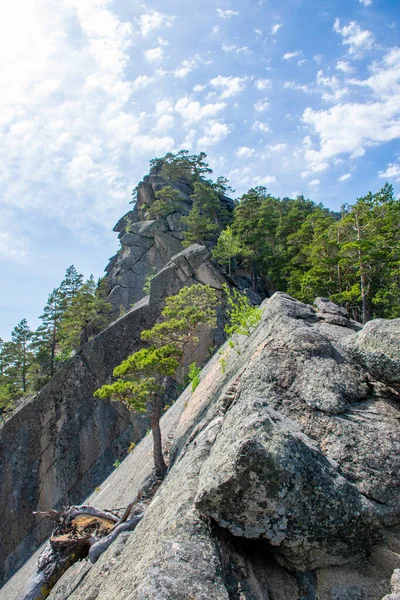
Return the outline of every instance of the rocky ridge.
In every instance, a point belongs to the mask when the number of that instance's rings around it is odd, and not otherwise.
[[[341,308],[330,305],[326,312],[296,301],[281,292],[264,302],[262,322],[250,337],[241,339],[238,353],[226,346],[227,368],[222,370],[218,354],[204,368],[198,388],[191,394],[188,389],[173,407],[175,424],[167,429],[173,435],[170,471],[135,532],[126,534],[91,567],[81,562],[61,579],[49,597],[54,600],[151,600],[307,600],[398,600],[400,559],[400,509],[399,394],[381,375],[367,371],[362,356],[379,342],[380,354],[400,356],[398,320],[373,324],[357,333],[352,326],[332,324],[330,314],[345,317]],[[150,445],[147,437],[114,475],[124,485],[137,465],[143,477],[150,472],[151,464],[144,459],[142,450]],[[390,350],[378,332],[390,329],[393,336]],[[133,498],[140,484],[138,476],[129,491]],[[347,350],[356,346],[360,355]]]
[[[0,583],[4,581],[49,534],[49,525],[33,516],[33,511],[59,507],[79,501],[111,471],[115,459],[125,454],[131,442],[138,442],[148,427],[148,419],[136,415],[117,403],[93,399],[93,392],[110,379],[114,367],[143,345],[140,339],[140,333],[154,324],[160,315],[166,297],[175,294],[182,286],[194,283],[207,283],[220,291],[224,279],[208,260],[209,252],[204,246],[193,245],[174,256],[157,274],[151,282],[150,294],[81,348],[78,353],[66,362],[39,394],[20,407],[16,412],[0,429],[0,507],[2,518],[0,525]],[[198,349],[189,358],[203,364],[212,345],[219,345],[223,339],[219,328],[216,332],[203,331]]]

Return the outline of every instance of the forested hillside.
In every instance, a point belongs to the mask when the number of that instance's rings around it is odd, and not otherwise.
[[[226,178],[220,176],[213,182],[205,154],[190,155],[186,150],[150,161],[150,174],[158,174],[172,183],[182,182],[193,190],[190,209],[180,215],[183,202],[179,187],[163,186],[155,193],[156,201],[150,206],[142,206],[145,221],[178,215],[184,227],[182,246],[198,243],[213,247],[213,258],[234,282],[241,277],[247,278],[253,290],[263,297],[275,290],[286,291],[299,300],[311,303],[316,296],[328,297],[345,307],[353,318],[364,323],[374,317],[394,318],[400,316],[400,201],[394,197],[392,186],[388,182],[382,189],[342,206],[339,214],[301,195],[296,198],[275,198],[263,187],[254,187],[230,204],[234,210],[228,210],[226,202],[233,193]],[[58,367],[77,349],[110,321],[110,306],[107,302],[109,287],[106,277],[97,283],[91,278],[85,281],[72,265],[67,270],[61,285],[51,292],[41,318],[41,326],[32,332],[24,318],[13,330],[9,341],[0,341],[0,413],[11,410],[18,399],[38,390],[50,379]],[[136,201],[137,188],[134,188],[132,203]]]

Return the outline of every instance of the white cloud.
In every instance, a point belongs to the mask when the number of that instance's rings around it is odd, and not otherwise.
[[[169,114],[169,113],[173,112],[173,106],[170,100],[168,99],[164,99],[159,101],[156,103],[156,115],[161,116],[165,114]]]
[[[323,55],[321,54],[317,54],[313,56],[313,60],[319,65],[321,64],[323,57]]]
[[[207,131],[206,135],[198,140],[198,147],[201,148],[207,147],[215,144],[219,142],[225,138],[230,132],[229,126],[224,123],[221,123],[217,121],[210,121],[207,126],[206,131]]]
[[[151,32],[159,29],[167,27],[171,27],[176,16],[169,16],[154,10],[149,13],[141,15],[138,19],[142,35],[145,37]]]
[[[132,85],[135,90],[142,89],[146,88],[151,82],[152,84],[152,78],[146,75],[140,75],[142,76],[138,76],[133,82]]]
[[[217,8],[216,11],[220,17],[221,17],[225,19],[230,18],[230,17],[239,15],[239,13],[238,11],[230,10],[223,10],[219,8]]]
[[[336,69],[347,74],[349,74],[353,72],[354,70],[352,66],[346,61],[341,60],[343,61],[338,61],[336,65]]]
[[[174,125],[174,120],[173,116],[167,114],[160,116],[160,117],[157,122],[155,130],[164,133],[170,130]]]
[[[78,237],[83,230],[94,224],[108,229],[111,221],[123,208],[129,183],[120,168],[122,158],[137,156],[133,141],[140,133],[140,116],[133,111],[129,114],[126,108],[134,90],[149,84],[145,75],[128,82],[125,71],[134,37],[133,25],[123,21],[111,11],[108,1],[61,0],[57,2],[25,2],[22,19],[20,2],[7,5],[7,19],[0,19],[0,84],[2,91],[0,98],[0,134],[3,158],[0,167],[0,193],[3,216],[5,208],[29,210],[38,219],[45,217],[60,222]]]
[[[291,60],[291,59],[301,55],[302,53],[302,51],[296,51],[292,52],[289,52],[284,54],[282,58],[285,60]]]
[[[197,84],[193,87],[193,91],[197,93],[203,91],[207,86],[205,85]]]
[[[363,4],[364,6],[368,6],[372,5],[372,0],[359,0],[359,3]]]
[[[310,91],[309,87],[305,84],[299,84],[294,81],[285,81],[284,84],[284,88],[287,89],[293,89],[297,91],[302,91],[306,93],[309,93]]]
[[[260,100],[254,105],[254,109],[258,112],[262,112],[270,108],[270,104],[268,101],[264,100]]]
[[[322,90],[322,99],[328,102],[332,101],[336,103],[339,100],[344,96],[348,94],[348,90],[339,79],[335,76],[330,77],[325,75],[321,69],[317,74],[317,84],[318,88]]]
[[[147,61],[151,63],[161,61],[164,55],[164,49],[160,46],[148,50],[144,52],[144,55]]]
[[[363,156],[365,153],[365,149],[361,146],[357,148],[351,153],[350,158],[357,158]]]
[[[320,184],[320,180],[316,179],[314,179],[308,182],[308,186],[315,187],[319,186]]]
[[[270,79],[257,79],[255,82],[256,88],[259,90],[264,90],[272,87],[272,83]]]
[[[272,35],[276,35],[279,30],[282,26],[282,23],[275,23],[271,28],[271,33]]]
[[[359,58],[363,55],[365,51],[370,50],[374,45],[374,36],[369,30],[362,30],[360,26],[355,21],[351,21],[347,26],[340,27],[340,20],[336,18],[333,28],[335,32],[339,33],[343,37],[342,44],[349,46],[349,55]]]
[[[189,96],[185,96],[177,101],[175,105],[175,109],[183,118],[187,122],[197,122],[205,118],[209,118],[214,116],[225,108],[227,104],[220,102],[214,104],[210,103],[202,105],[197,101],[192,100]]]
[[[235,45],[230,45],[226,43],[225,42],[222,46],[222,50],[225,52],[234,52],[237,54],[249,54],[252,52],[251,51],[248,46],[245,46],[239,47]]]
[[[252,128],[256,130],[263,131],[261,132],[267,133],[271,132],[271,130],[268,124],[259,121],[255,121],[252,127]]]
[[[338,178],[338,181],[342,182],[347,180],[351,178],[351,174],[349,173],[347,173],[343,175]]]
[[[254,186],[267,186],[271,183],[274,183],[276,180],[276,176],[273,176],[267,175],[265,176],[258,176],[251,178],[252,184]]]
[[[249,158],[254,155],[255,151],[255,149],[254,148],[250,148],[246,146],[242,146],[238,148],[236,152],[236,155],[241,158]]]
[[[225,99],[235,95],[241,92],[245,89],[245,84],[246,78],[235,77],[233,76],[226,77],[219,75],[211,80],[210,83],[212,86],[218,88],[222,90],[221,99]]]
[[[284,143],[279,143],[277,144],[268,146],[268,149],[273,152],[279,152],[283,151],[286,147],[286,144]]]
[[[392,163],[390,163],[385,171],[379,171],[379,177],[391,181],[400,182],[400,164]]]
[[[197,63],[196,59],[192,58],[190,59],[184,59],[181,63],[180,65],[174,72],[175,77],[179,78],[183,78],[185,77],[192,71],[196,68],[197,64]]]
[[[382,61],[373,63],[370,69],[371,75],[366,80],[354,82],[370,91],[370,97],[365,102],[345,103],[340,103],[326,110],[316,111],[309,107],[304,111],[302,119],[320,138],[320,151],[310,151],[306,159],[314,171],[321,164],[325,165],[331,159],[343,153],[352,154],[353,157],[360,156],[364,147],[378,144],[400,138],[400,48],[394,48],[385,55]]]

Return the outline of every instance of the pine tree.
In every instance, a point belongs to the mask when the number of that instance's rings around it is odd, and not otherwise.
[[[28,380],[27,376],[29,367],[32,361],[32,354],[29,347],[32,336],[32,332],[29,327],[26,319],[22,319],[14,329],[11,334],[11,341],[7,345],[9,366],[7,370],[14,374],[15,380],[19,382],[23,393],[26,393],[28,388]]]
[[[155,193],[156,201],[149,207],[149,215],[152,219],[165,217],[175,212],[179,212],[182,208],[184,201],[180,193],[170,186],[166,186]]]
[[[166,305],[162,313],[163,321],[149,330],[143,331],[141,335],[143,340],[149,342],[151,346],[134,353],[114,369],[114,377],[119,378],[114,383],[104,386],[96,391],[94,395],[100,398],[109,398],[125,403],[132,411],[149,413],[153,438],[153,452],[156,475],[161,478],[165,475],[166,467],[163,455],[160,422],[165,391],[168,381],[178,369],[186,345],[198,343],[198,327],[205,324],[214,329],[216,325],[215,309],[217,304],[216,292],[212,288],[200,284],[182,288],[178,294],[166,299]]]
[[[82,343],[86,343],[89,339],[88,329],[89,323],[94,329],[104,327],[109,321],[109,314],[112,306],[101,297],[101,288],[97,288],[93,276],[90,277],[81,287],[78,292],[73,298],[70,305],[63,315],[60,324],[61,347],[66,356],[73,350],[78,348]]]
[[[215,223],[212,222],[210,218],[202,214],[199,206],[195,204],[190,212],[188,216],[181,217],[181,221],[187,228],[183,233],[184,238],[182,242],[183,246],[187,247],[195,243],[204,245],[209,241],[215,237],[218,227]]]
[[[61,283],[59,290],[64,295],[64,299],[65,303],[64,310],[66,310],[71,303],[73,299],[78,293],[83,283],[83,275],[78,273],[74,265],[67,268],[64,279]]]
[[[236,236],[233,233],[232,229],[229,225],[221,234],[218,239],[217,243],[212,252],[212,256],[219,263],[228,267],[228,274],[231,275],[231,267],[232,259],[242,253],[243,253],[243,248]]]

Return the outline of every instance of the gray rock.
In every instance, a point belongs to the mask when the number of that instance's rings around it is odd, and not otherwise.
[[[181,254],[187,261],[191,267],[195,271],[210,255],[210,251],[204,246],[198,244],[194,244],[184,249]]]
[[[339,315],[343,317],[350,318],[346,309],[334,303],[327,298],[317,297],[314,302],[320,314],[326,314]]]
[[[131,233],[137,234],[141,236],[150,237],[154,238],[157,234],[161,232],[165,232],[167,229],[166,223],[162,220],[153,220],[151,221],[144,221],[132,224],[130,230]]]
[[[262,300],[259,294],[248,288],[243,288],[243,292],[247,297],[252,305],[257,306],[261,305]]]
[[[225,281],[224,277],[220,274],[218,270],[210,263],[203,263],[196,269],[195,274],[196,279],[201,283],[209,286],[215,289],[222,290],[222,286]]]
[[[386,595],[381,599],[384,600],[400,600],[400,569],[396,569],[393,573],[393,574],[391,578],[391,592],[393,592],[388,595]]]
[[[160,232],[156,235],[155,240],[156,245],[164,254],[166,259],[169,260],[173,256],[180,252],[182,249],[182,244],[178,240],[167,233]]]
[[[247,396],[231,408],[209,456],[202,467],[195,505],[202,512],[239,537],[266,539],[277,551],[278,560],[292,570],[304,571],[330,565],[341,564],[366,554],[371,546],[379,539],[379,525],[372,507],[354,486],[341,477],[335,465],[323,456],[293,421],[284,418],[260,398]],[[272,385],[269,394],[274,394]]]
[[[137,262],[139,262],[147,251],[147,249],[143,247],[137,246],[127,246],[121,253],[119,257],[117,267],[118,267],[118,271],[131,269]]]
[[[152,185],[149,183],[144,181],[139,183],[138,190],[138,199],[137,203],[141,209],[143,205],[150,206],[155,201],[155,197]]]
[[[151,238],[136,234],[132,233],[126,233],[120,238],[121,246],[135,246],[143,248],[148,249],[152,246],[154,242]]]
[[[345,327],[352,327],[352,325],[348,313],[346,309],[337,305],[328,299],[327,298],[317,297],[314,302],[318,309],[317,316],[318,318],[322,319],[331,324],[340,326]]]
[[[181,221],[182,214],[180,213],[175,213],[168,215],[166,218],[168,225],[168,226],[171,231],[178,232],[185,231],[186,227]]]
[[[129,223],[133,221],[135,214],[134,216],[134,211],[130,211],[124,215],[116,224],[113,229],[113,231],[118,232],[126,232],[126,228]]]
[[[383,319],[377,319],[368,322],[360,332],[346,338],[342,344],[353,359],[357,362],[377,380],[400,389],[400,319],[387,320]]]

